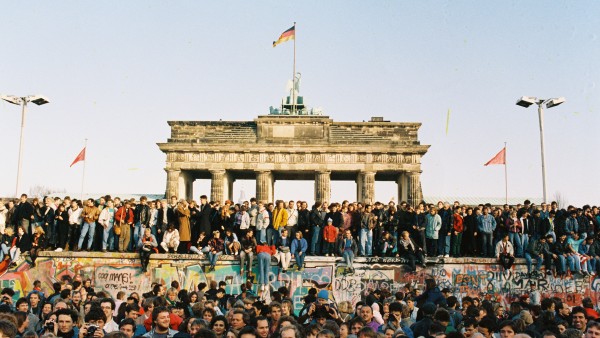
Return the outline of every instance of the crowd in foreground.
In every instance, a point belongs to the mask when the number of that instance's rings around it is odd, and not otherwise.
[[[354,305],[347,301],[336,302],[328,290],[309,289],[299,305],[294,303],[287,288],[258,290],[256,295],[250,283],[241,285],[239,294],[227,294],[225,282],[200,283],[190,291],[182,289],[175,280],[169,286],[154,282],[149,291],[144,294],[119,292],[114,299],[108,293],[94,289],[91,280],[83,280],[79,274],[74,277],[63,276],[60,282],[53,283],[53,290],[42,290],[39,281],[35,281],[32,290],[16,295],[14,289],[6,288],[1,291],[0,318],[0,337],[35,338],[39,337],[94,338],[166,337],[223,338],[509,338],[517,337],[548,338],[600,338],[600,316],[590,298],[584,298],[581,306],[571,307],[558,298],[542,298],[535,288],[511,302],[508,307],[489,299],[465,296],[459,299],[447,290],[440,290],[433,279],[426,280],[423,290],[415,289],[409,284],[393,294],[386,290],[367,290],[361,295],[362,299]]]
[[[345,201],[341,203],[316,202],[311,207],[304,201],[264,203],[253,198],[241,203],[210,201],[203,194],[198,202],[171,196],[170,200],[149,200],[143,196],[137,201],[108,196],[82,201],[69,198],[49,197],[29,199],[24,193],[20,199],[0,206],[1,258],[10,259],[12,266],[16,265],[21,253],[29,253],[33,265],[40,250],[100,251],[139,252],[144,272],[152,254],[156,252],[195,254],[209,261],[208,271],[212,270],[223,253],[240,259],[242,274],[250,273],[255,259],[258,264],[259,283],[265,285],[271,259],[276,257],[282,273],[293,267],[302,271],[306,255],[341,257],[347,273],[353,272],[354,257],[400,257],[405,259],[409,270],[415,271],[417,264],[425,266],[427,257],[495,257],[504,268],[510,268],[517,257],[525,258],[529,273],[535,260],[537,269],[557,277],[567,277],[574,274],[596,275],[600,269],[600,242],[595,240],[600,233],[600,209],[594,206],[560,208],[556,203],[535,205],[526,200],[522,205],[494,207],[490,205],[466,206],[459,203],[439,202],[435,205],[423,203],[413,206],[402,201],[398,206],[394,202],[369,204]]]

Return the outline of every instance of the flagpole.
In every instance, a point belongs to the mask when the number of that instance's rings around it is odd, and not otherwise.
[[[507,155],[506,149],[507,145],[507,142],[505,142],[504,152],[505,172],[505,196],[506,204],[508,204],[508,193],[507,168],[507,159],[506,161]]]
[[[84,156],[83,163],[83,171],[82,176],[81,189],[80,200],[84,201],[83,200],[84,186],[85,177],[86,161],[87,163],[86,157],[87,159],[87,154]],[[87,139],[86,137],[84,144],[84,151],[87,153],[87,143]]]
[[[296,105],[295,90],[296,86],[295,82],[296,82],[295,78],[296,70],[296,29],[296,22],[294,22],[294,49],[293,54],[294,52],[293,59],[293,75],[292,79],[293,83],[292,88],[292,115],[294,115],[296,110]]]

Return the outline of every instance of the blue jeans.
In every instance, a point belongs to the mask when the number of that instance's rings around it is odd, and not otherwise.
[[[535,255],[528,253],[530,252],[525,252],[525,257],[527,268],[528,273],[531,273],[532,258],[535,258],[536,260],[536,267],[537,271],[540,271],[542,266],[543,261],[539,255]]]
[[[361,228],[360,233],[360,247],[361,255],[364,256],[370,256],[372,255],[372,251],[373,231],[369,229],[365,228]]]
[[[84,222],[82,227],[81,232],[78,243],[78,248],[82,249],[82,245],[85,238],[88,233],[89,233],[88,244],[87,242],[88,250],[91,250],[93,243],[94,236],[95,232],[95,226],[96,226],[95,222],[89,223]]]
[[[569,265],[569,270],[570,268],[571,272],[579,272],[581,268],[581,264],[579,256],[575,255],[571,256],[570,254],[568,257],[567,255],[567,261]]]
[[[593,257],[590,257],[586,263],[587,267],[587,271],[590,273],[593,273],[597,271],[597,268],[600,261],[600,259],[597,259]]]
[[[216,253],[210,252],[209,251],[208,256],[210,264],[210,265],[215,266],[219,258],[222,253],[222,251],[220,251]]]
[[[494,234],[490,233],[481,232],[480,235],[481,235],[482,243],[482,257],[489,257],[494,256],[493,242],[493,235]]]
[[[132,230],[131,239],[129,246],[129,251],[135,251],[135,249],[137,245],[139,239],[142,234],[141,233],[142,230],[141,223],[137,222],[134,226]]]
[[[259,243],[268,241],[267,240],[267,230],[265,227],[264,229],[258,230],[258,241]]]
[[[311,244],[311,254],[316,255],[320,255],[321,253],[321,238],[322,240],[321,227],[319,226],[312,226],[312,236],[310,246]]]
[[[515,256],[521,258],[519,257],[523,257],[523,248],[521,240],[521,233],[509,232],[509,239],[512,244],[513,244],[515,251]]]
[[[7,254],[8,256],[9,251],[9,247],[5,244],[3,242],[0,246],[0,261],[2,261]]]
[[[521,241],[522,250],[525,251],[528,246],[529,242],[529,235],[527,234],[522,234]]]
[[[344,260],[346,263],[347,268],[353,268],[354,254],[355,253],[351,250],[344,250],[343,252],[343,256]]]
[[[113,228],[111,223],[108,227],[103,230],[103,236],[102,249],[105,250],[114,250],[114,233]]]
[[[272,228],[267,228],[266,233],[266,240],[268,245],[275,245],[277,242],[279,238],[279,231]]]
[[[297,269],[299,269],[303,268],[304,264],[304,261],[306,254],[304,251],[300,256],[297,252],[295,253],[294,253],[297,266]]]
[[[257,283],[260,284],[267,285],[268,283],[269,271],[271,260],[271,255],[265,252],[260,252],[257,257],[258,265],[258,278]]]
[[[438,251],[439,255],[446,255],[450,253],[450,244],[451,236],[448,236],[446,232],[439,231],[438,244]]]

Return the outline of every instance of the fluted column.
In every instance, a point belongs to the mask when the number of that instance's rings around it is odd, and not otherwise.
[[[226,171],[223,169],[216,170],[210,170],[211,176],[211,200],[215,201],[219,201],[222,203],[226,199],[224,194],[226,189],[225,188],[225,179]]]
[[[331,194],[330,177],[331,171],[320,171],[315,173],[315,201],[322,202],[330,202]]]
[[[179,197],[179,179],[181,172],[180,170],[170,169],[164,169],[167,173],[167,179],[165,197],[169,200],[171,196],[175,196]]]
[[[401,172],[398,177],[397,179],[398,197],[398,205],[402,202],[407,202],[407,187],[408,185],[406,180],[406,176],[404,172]]]
[[[375,198],[375,172],[367,171],[362,171],[358,173],[358,177],[359,194],[360,193],[358,200],[364,203],[369,204],[373,203]]]
[[[422,190],[421,188],[420,177],[421,172],[412,171],[408,173],[408,203],[414,206],[418,204],[423,201]]]
[[[258,201],[264,203],[269,202],[273,202],[273,176],[271,171],[256,171],[256,197]]]

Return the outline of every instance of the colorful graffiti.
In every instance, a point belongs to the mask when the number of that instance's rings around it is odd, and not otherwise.
[[[306,268],[300,272],[292,269],[284,274],[279,272],[277,265],[273,262],[269,277],[270,287],[274,290],[284,285],[290,290],[297,311],[303,307],[303,298],[310,288],[328,289],[337,301],[349,301],[353,304],[361,300],[369,290],[386,289],[393,293],[403,290],[406,283],[421,289],[426,278],[435,278],[440,288],[448,288],[456,297],[473,296],[496,300],[506,304],[531,291],[531,284],[535,285],[542,295],[560,297],[571,305],[580,304],[583,297],[590,297],[596,301],[600,299],[600,278],[581,276],[563,279],[547,276],[538,271],[527,275],[524,264],[517,264],[509,271],[492,262],[431,264],[425,269],[419,269],[415,272],[405,272],[406,268],[398,259],[368,260],[358,258],[355,263],[356,273],[346,274],[343,264],[337,265],[333,259],[309,257],[306,262]],[[15,299],[32,289],[33,280],[41,280],[43,290],[51,291],[53,282],[60,281],[63,276],[90,278],[96,289],[105,291],[114,296],[120,291],[143,293],[149,291],[152,282],[159,281],[168,285],[176,279],[186,290],[194,290],[200,282],[225,281],[227,294],[240,294],[241,286],[247,279],[240,275],[239,261],[227,256],[223,257],[214,271],[206,272],[206,262],[190,255],[156,255],[151,259],[148,273],[142,273],[139,259],[133,254],[112,254],[89,257],[84,253],[70,254],[44,253],[51,256],[39,257],[35,268],[31,268],[29,259],[25,256],[16,268],[0,272],[0,288],[9,287],[16,291]]]

